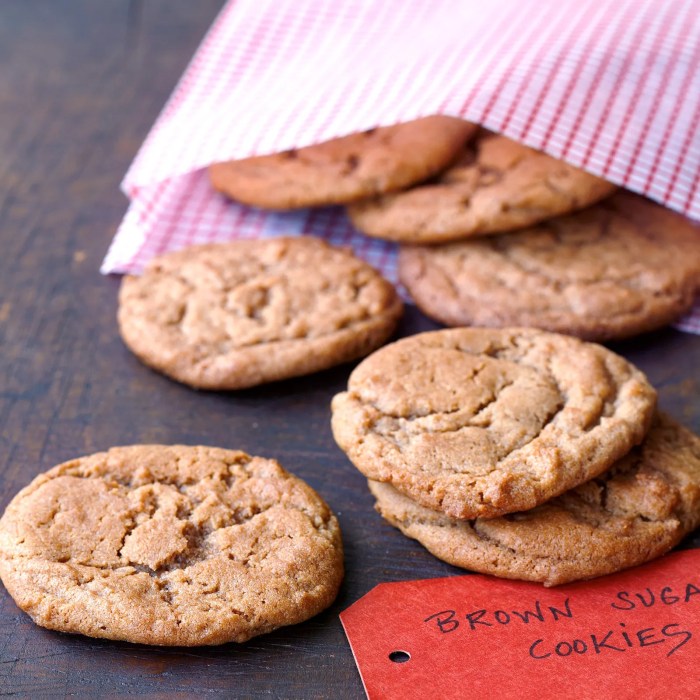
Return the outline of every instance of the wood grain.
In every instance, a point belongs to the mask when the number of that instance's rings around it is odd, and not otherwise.
[[[69,458],[117,445],[144,442],[212,444],[273,457],[314,486],[339,515],[346,547],[347,576],[339,598],[330,610],[308,622],[243,644],[191,650],[164,650],[64,635],[40,629],[0,589],[0,693],[36,698],[76,696],[225,697],[362,698],[362,686],[338,619],[339,612],[380,582],[463,573],[441,562],[378,519],[364,480],[333,443],[329,426],[329,399],[346,385],[349,365],[309,377],[238,393],[198,393],[147,370],[122,346],[115,325],[117,279],[100,277],[98,267],[127,204],[117,187],[131,159],[222,3],[218,0],[147,0],[138,3],[121,0],[5,0],[0,6],[0,238],[0,508],[39,472]],[[659,389],[662,407],[693,429],[700,432],[700,338],[667,330],[613,347],[644,369]],[[400,328],[401,336],[436,326],[413,309]],[[697,535],[686,546],[700,545]]]

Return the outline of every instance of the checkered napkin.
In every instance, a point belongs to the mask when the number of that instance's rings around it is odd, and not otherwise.
[[[204,169],[211,162],[296,148],[356,131],[439,113],[464,117],[649,197],[695,219],[700,219],[700,0],[315,0],[231,0],[222,10],[140,150],[122,185],[131,202],[102,266],[102,272],[139,272],[153,255],[195,243],[290,234],[312,234],[351,248],[396,282],[396,244],[367,239],[354,230],[339,207],[274,214],[232,203],[210,189]],[[677,327],[700,334],[700,302]]]

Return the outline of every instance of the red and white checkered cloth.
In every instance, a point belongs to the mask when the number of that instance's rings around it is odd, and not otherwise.
[[[349,245],[396,282],[396,245],[365,238],[353,229],[340,209],[305,210],[291,213],[270,213],[231,203],[210,189],[204,168],[213,161],[288,150],[356,131],[438,113],[464,117],[645,195],[695,219],[700,219],[700,0],[285,0],[231,0],[222,10],[138,154],[122,185],[132,201],[102,266],[102,272],[138,272],[153,255],[195,243],[299,233],[319,235],[334,243]],[[700,303],[677,327],[700,334]]]

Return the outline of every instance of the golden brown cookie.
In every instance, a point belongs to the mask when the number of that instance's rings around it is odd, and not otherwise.
[[[700,289],[700,229],[686,219],[640,197],[621,192],[595,206],[564,217],[560,217],[520,231],[439,246],[414,246],[402,248],[399,260],[400,278],[420,308],[428,315],[450,326],[470,325],[504,327],[516,325],[533,326],[598,341],[625,337],[655,329],[673,321],[692,307],[696,289]]]
[[[570,337],[532,329],[488,329],[473,328],[436,331],[405,338],[383,348],[366,358],[351,374],[346,392],[334,396],[332,426],[336,442],[360,471],[372,480],[388,482],[418,503],[457,518],[493,517],[511,512],[529,509],[600,474],[642,440],[653,416],[656,394],[642,373],[625,360],[605,348]]]
[[[539,581],[551,586],[611,573],[643,563],[664,554],[700,524],[700,438],[667,417],[662,417],[653,426],[643,443],[600,476],[534,509],[493,519],[457,520],[418,505],[386,483],[370,482],[370,488],[377,500],[376,507],[382,516],[406,535],[417,540],[437,557],[454,565],[501,577]]]
[[[304,621],[333,603],[343,575],[343,553],[338,522],[321,498],[301,480],[292,476],[272,460],[249,456],[241,452],[208,447],[142,445],[120,448],[67,462],[37,477],[12,500],[0,522],[0,577],[17,604],[41,626],[60,631],[147,644],[195,646],[245,640],[279,627]]]
[[[368,265],[345,250],[334,248],[313,237],[255,240],[247,240],[193,247],[153,259],[141,277],[125,277],[120,291],[118,320],[123,340],[143,362],[181,382],[205,389],[240,389],[275,380],[307,374],[363,356],[386,341],[395,328],[403,307],[393,287]]]
[[[613,192],[615,186],[568,164],[526,147],[501,135],[487,134],[468,146],[460,160],[435,180],[401,192],[358,203],[347,209],[354,225],[368,236],[409,243],[438,243],[521,228],[543,220],[588,206]]]
[[[213,164],[209,169],[210,180],[215,189],[244,204],[273,209],[288,209],[350,202],[406,187],[430,177],[450,164],[455,158],[466,141],[476,130],[476,126],[460,119],[446,116],[431,116],[401,124],[372,129],[314,145],[281,153]]]

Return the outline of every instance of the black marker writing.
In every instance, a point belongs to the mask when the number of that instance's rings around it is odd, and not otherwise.
[[[582,638],[549,642],[542,638],[536,640],[529,646],[529,656],[534,659],[540,660],[552,657],[565,658],[574,655],[595,654],[624,653],[634,648],[640,649],[668,642],[677,637],[679,642],[665,654],[669,656],[686,644],[692,638],[692,634],[689,630],[677,629],[681,626],[674,623],[666,625],[659,630],[653,627],[642,628],[632,633],[622,630],[609,630],[604,633],[593,633],[586,635]],[[627,645],[623,646],[619,640],[618,633]],[[624,623],[620,623],[621,627],[625,627]]]
[[[693,596],[700,594],[700,588],[692,583],[687,583],[681,591],[674,593],[673,588],[666,586],[662,588],[658,597],[651,588],[646,588],[644,592],[639,592],[631,593],[628,591],[619,591],[616,595],[616,601],[610,604],[612,608],[619,610],[632,610],[641,607],[650,608],[656,605],[658,601],[665,605],[673,605],[681,602],[686,603],[690,602]]]
[[[440,631],[444,633],[448,633],[456,630],[459,626],[459,621],[455,618],[456,610],[445,610],[431,615],[424,620],[424,622],[428,622],[432,620],[435,620]]]
[[[662,628],[661,633],[667,637],[684,636],[683,640],[667,653],[668,657],[689,641],[692,637],[692,633],[687,630],[680,630],[673,632],[669,630],[675,627],[679,627],[679,625],[674,623],[675,624],[669,624]]]

